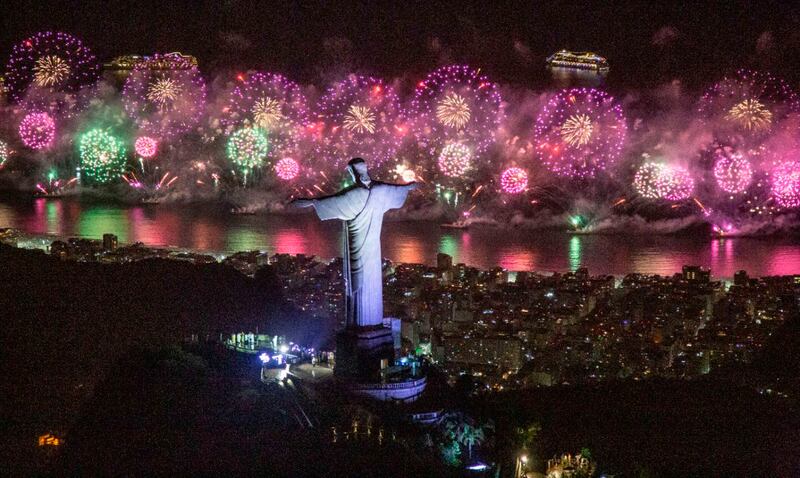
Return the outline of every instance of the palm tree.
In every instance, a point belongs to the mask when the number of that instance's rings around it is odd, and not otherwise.
[[[469,418],[459,413],[450,415],[445,423],[445,430],[450,437],[463,446],[468,447],[468,453],[470,460],[472,457],[472,450],[473,446],[482,444],[485,439],[485,435],[483,427],[474,425],[474,422]]]
[[[468,453],[470,460],[472,457],[471,453],[473,445],[479,445],[483,443],[485,439],[485,435],[482,427],[477,426],[473,426],[465,422],[463,427],[461,427],[458,439],[460,443],[468,448]]]

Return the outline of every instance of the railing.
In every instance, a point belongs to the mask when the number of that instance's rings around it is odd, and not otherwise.
[[[424,377],[419,379],[410,381],[399,382],[389,383],[379,383],[369,384],[357,383],[353,388],[357,390],[382,389],[397,389],[414,388],[419,386],[425,384],[426,378]]]

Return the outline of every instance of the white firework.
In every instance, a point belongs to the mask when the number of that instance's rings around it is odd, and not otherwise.
[[[580,147],[588,144],[591,139],[594,127],[593,123],[588,115],[584,114],[577,114],[569,117],[562,126],[560,133],[563,140],[570,145],[574,147]]]
[[[343,125],[346,129],[359,133],[363,133],[367,132],[371,134],[375,132],[376,117],[369,107],[365,107],[354,105],[352,105],[349,109],[344,118]]]
[[[283,118],[283,115],[281,111],[281,103],[277,100],[267,97],[263,97],[255,102],[252,108],[253,120],[256,125],[264,129],[270,130],[278,126]]]
[[[160,78],[151,85],[146,95],[147,99],[159,105],[159,107],[163,109],[178,99],[180,92],[180,88],[177,82],[169,78]]]
[[[438,120],[446,126],[458,129],[464,128],[469,121],[471,116],[470,109],[464,97],[457,94],[451,93],[446,96],[436,107],[436,115]]]
[[[49,55],[38,58],[34,67],[34,81],[37,86],[42,87],[48,87],[55,86],[66,80],[69,76],[71,70],[69,64],[59,57],[54,55]]]

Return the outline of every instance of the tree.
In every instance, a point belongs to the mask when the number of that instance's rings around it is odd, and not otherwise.
[[[460,458],[461,450],[458,441],[450,440],[440,444],[440,451],[445,462],[450,466],[458,466],[461,462]]]
[[[534,423],[525,427],[518,427],[516,430],[516,436],[517,446],[520,448],[531,448],[540,431],[541,431],[541,427],[539,423]]]
[[[463,446],[468,447],[468,455],[471,460],[472,457],[472,448],[476,445],[482,444],[485,440],[485,436],[484,427],[476,425],[472,419],[459,413],[449,415],[445,422],[445,428],[447,435]]]

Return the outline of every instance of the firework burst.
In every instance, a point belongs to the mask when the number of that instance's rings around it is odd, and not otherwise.
[[[788,161],[779,164],[772,170],[772,195],[776,203],[783,208],[796,208],[800,207],[800,162],[794,161]]]
[[[343,125],[346,129],[359,133],[368,133],[373,134],[375,131],[375,115],[368,106],[364,106],[352,105],[349,109],[344,118]]]
[[[363,157],[369,159],[372,166],[376,167],[393,158],[403,139],[405,130],[404,115],[394,89],[377,78],[350,75],[348,78],[331,86],[318,102],[319,120],[310,131],[317,145],[317,152],[325,160],[325,165],[339,170],[352,157]]]
[[[7,144],[4,142],[0,140],[0,168],[2,168],[8,159],[10,154],[10,151]]]
[[[642,196],[648,199],[660,199],[670,201],[678,201],[690,198],[694,188],[694,182],[687,169],[677,166],[654,162],[646,162],[639,169],[634,178],[633,185],[637,192]]]
[[[496,133],[504,117],[503,103],[496,84],[467,65],[452,65],[440,68],[432,72],[422,81],[418,83],[411,105],[414,133],[419,145],[433,157],[438,157],[448,144],[459,143],[469,148],[472,156],[477,156],[488,148],[495,140]]]
[[[579,114],[568,117],[561,128],[560,133],[564,141],[571,146],[577,148],[584,146],[589,143],[592,135],[593,127],[593,123],[590,117],[585,114]]]
[[[443,148],[438,158],[438,165],[439,169],[446,177],[457,178],[463,177],[468,172],[471,167],[472,153],[467,145],[459,143],[450,143]]]
[[[102,128],[95,128],[83,134],[80,138],[78,144],[81,163],[81,172],[88,182],[100,184],[107,183],[121,176],[124,171],[126,160],[125,156],[126,150],[123,142]]]
[[[731,108],[725,118],[730,121],[737,123],[746,130],[751,131],[768,130],[772,123],[772,114],[760,101],[753,99],[747,99]]]
[[[738,194],[745,192],[752,182],[753,174],[753,169],[749,160],[739,152],[727,153],[724,149],[717,150],[715,163],[713,169],[713,173],[720,188],[727,193]]]
[[[436,107],[436,115],[438,120],[444,125],[451,128],[459,129],[463,129],[469,121],[471,115],[469,106],[463,96],[453,93],[449,93],[444,99],[440,101]]]
[[[20,123],[19,128],[19,134],[22,141],[27,147],[37,150],[45,150],[51,146],[55,137],[55,122],[51,116],[47,113],[41,112],[35,112],[27,114]]]
[[[740,135],[750,138],[762,137],[778,122],[782,121],[791,113],[800,112],[800,100],[794,91],[782,80],[765,73],[740,69],[735,75],[725,78],[707,90],[699,102],[698,112],[703,120],[709,123],[718,137],[723,140],[731,140]]]
[[[534,132],[537,153],[547,167],[557,175],[567,177],[593,177],[618,159],[625,142],[627,131],[625,119],[621,108],[610,95],[598,90],[589,88],[563,90],[553,97],[542,110],[537,118]]]
[[[33,80],[35,85],[41,87],[55,87],[68,79],[71,70],[68,63],[58,56],[52,55],[46,55],[38,59],[34,68],[34,73]]]
[[[297,161],[286,156],[277,162],[274,167],[276,176],[285,181],[290,181],[296,178],[300,171],[300,167]]]
[[[15,45],[6,68],[5,82],[11,102],[22,103],[26,110],[48,111],[52,114],[63,115],[71,115],[86,104],[77,100],[76,95],[81,89],[93,84],[100,76],[100,67],[94,55],[80,40],[71,35],[60,32],[40,32]]]
[[[206,91],[205,84],[198,69],[188,61],[178,55],[155,55],[137,63],[127,80],[123,89],[123,102],[126,110],[142,131],[155,137],[163,139],[177,136],[197,125],[204,111]]]
[[[141,136],[136,139],[134,145],[135,151],[140,157],[145,158],[150,158],[156,155],[158,143],[155,139],[147,136]]]
[[[528,175],[525,170],[517,167],[512,167],[505,170],[502,174],[500,179],[501,185],[501,189],[508,194],[518,194],[523,192],[527,189],[528,183]]]
[[[283,118],[283,115],[281,111],[281,105],[279,101],[273,98],[267,97],[262,97],[257,100],[253,106],[252,111],[253,121],[256,126],[268,131],[276,128],[281,122]]]
[[[261,166],[268,154],[269,144],[266,134],[261,130],[257,128],[243,128],[234,132],[229,138],[227,145],[227,154],[230,160],[238,167],[245,172]]]
[[[269,139],[268,159],[278,161],[285,157],[293,157],[300,152],[300,144],[309,122],[309,110],[307,98],[296,83],[279,74],[269,73],[253,73],[242,78],[228,94],[221,119],[229,135],[235,128],[246,127],[255,127],[267,132]]]
[[[156,80],[150,85],[146,94],[146,99],[156,104],[163,110],[168,108],[174,104],[179,97],[181,90],[178,82],[170,78],[161,78]]]

